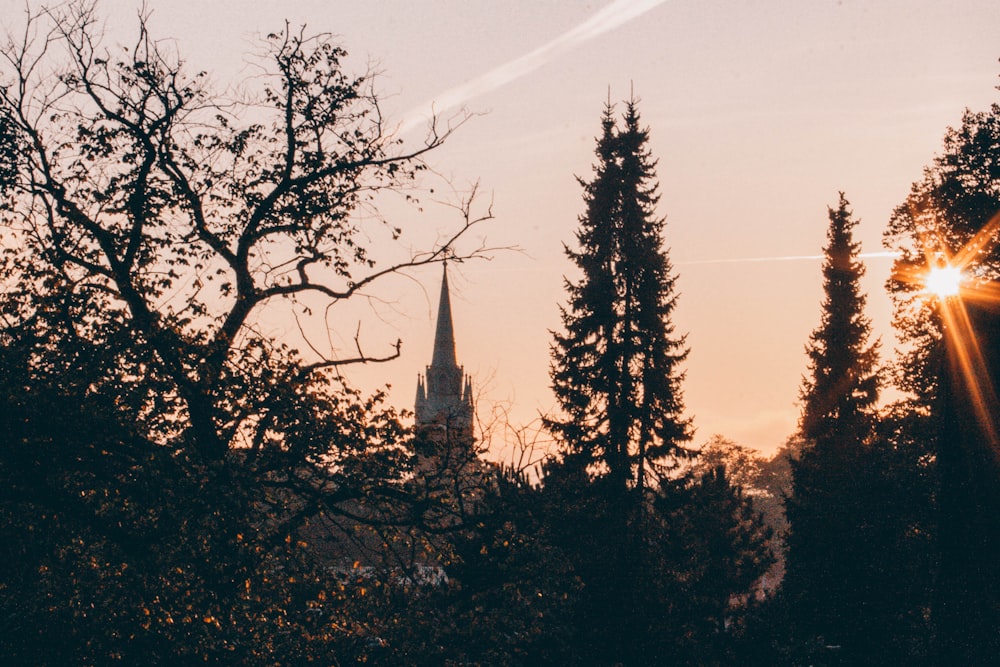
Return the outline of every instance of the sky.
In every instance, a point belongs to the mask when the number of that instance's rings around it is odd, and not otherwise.
[[[807,370],[804,346],[821,319],[821,261],[828,211],[843,190],[860,224],[856,232],[866,254],[868,307],[886,359],[892,356],[891,307],[883,289],[891,260],[879,255],[886,221],[938,150],[947,127],[959,124],[964,109],[981,110],[1000,100],[1000,4],[994,0],[744,0],[491,1],[487,0],[286,0],[282,2],[148,0],[153,35],[171,38],[191,68],[206,70],[220,87],[254,74],[245,61],[257,35],[305,24],[309,32],[332,32],[350,53],[349,69],[377,69],[382,109],[407,144],[417,146],[432,108],[446,119],[464,107],[475,115],[428,159],[436,186],[421,208],[390,208],[413,248],[433,240],[460,222],[449,202],[478,182],[482,208],[491,202],[493,219],[461,244],[518,248],[494,252],[490,260],[449,265],[458,358],[477,385],[481,414],[501,405],[515,427],[555,409],[548,378],[550,331],[559,327],[558,305],[565,302],[564,276],[575,276],[562,246],[572,242],[584,201],[577,177],[590,178],[603,104],[636,97],[657,166],[661,198],[658,212],[667,218],[664,242],[678,275],[679,304],[673,322],[691,347],[683,383],[686,414],[694,419],[696,445],[717,433],[770,454],[797,426],[799,386]],[[317,334],[338,354],[349,354],[359,331],[367,352],[377,354],[401,337],[402,356],[390,363],[345,371],[364,390],[390,384],[390,402],[412,409],[417,375],[430,360],[441,269],[431,266],[386,283],[363,305],[327,316],[328,336]],[[139,2],[104,0],[109,37],[127,39]],[[274,335],[295,337],[297,325],[277,318],[265,323]],[[3,17],[24,14],[22,0],[0,0]]]

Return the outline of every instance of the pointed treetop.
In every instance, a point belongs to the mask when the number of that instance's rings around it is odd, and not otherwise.
[[[447,265],[446,261],[443,265],[443,274],[440,297],[432,361],[432,366],[436,368],[457,368],[455,341],[447,276]]]

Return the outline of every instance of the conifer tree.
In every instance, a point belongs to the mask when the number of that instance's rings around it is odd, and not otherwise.
[[[582,275],[577,282],[567,281],[568,303],[562,310],[564,332],[553,334],[551,378],[562,413],[546,422],[561,444],[561,461],[546,468],[539,506],[554,549],[566,556],[582,585],[574,607],[574,643],[589,664],[706,664],[720,659],[713,651],[728,642],[725,635],[753,583],[767,569],[766,531],[746,500],[721,476],[698,478],[676,470],[681,461],[692,454],[684,444],[690,439],[690,421],[683,416],[681,365],[688,354],[684,337],[676,334],[672,319],[676,304],[675,277],[662,242],[664,219],[657,215],[658,193],[648,131],[641,127],[636,101],[627,102],[620,127],[609,104],[604,111],[592,181],[582,181],[586,206],[577,234],[578,248],[565,251]]]
[[[671,318],[676,301],[671,267],[662,246],[663,219],[655,214],[658,201],[655,166],[647,148],[648,132],[640,126],[636,101],[627,102],[621,128],[617,126],[612,105],[605,106],[593,180],[582,181],[586,206],[577,235],[579,250],[565,250],[582,274],[578,282],[566,282],[570,303],[561,311],[565,333],[553,334],[551,377],[563,414],[547,423],[562,445],[562,463],[549,469],[544,485],[549,506],[566,508],[552,516],[555,545],[568,554],[585,587],[575,623],[583,653],[608,664],[628,662],[644,650],[657,651],[680,633],[667,629],[681,588],[663,565],[671,550],[651,538],[662,533],[647,496],[647,477],[672,466],[686,453],[683,443],[689,439],[689,421],[683,418],[679,366],[687,355],[683,337],[675,336]]]
[[[787,566],[784,588],[798,642],[847,647],[862,633],[866,596],[875,592],[867,590],[866,568],[871,559],[864,546],[865,534],[871,523],[865,495],[867,459],[877,423],[876,410],[880,381],[877,368],[878,344],[869,342],[871,323],[864,313],[866,299],[858,286],[865,269],[858,257],[860,246],[852,237],[857,223],[842,192],[837,209],[829,209],[829,224],[823,269],[825,297],[821,324],[811,335],[806,351],[810,361],[809,376],[803,380],[800,433],[803,450],[793,464],[792,496],[785,502],[790,525]]]
[[[821,325],[812,333],[807,351],[810,362],[810,377],[805,378],[801,395],[803,402],[801,435],[816,446],[812,448],[834,456],[849,457],[856,454],[870,438],[875,424],[874,413],[879,391],[878,358],[878,343],[870,344],[871,323],[864,313],[866,298],[860,291],[860,281],[865,271],[863,263],[857,258],[861,244],[853,240],[853,230],[857,225],[844,194],[840,193],[838,208],[829,210],[828,242],[823,270],[825,298]],[[819,443],[832,443],[824,448]]]
[[[627,103],[622,130],[616,130],[612,105],[606,106],[596,152],[598,158],[593,181],[583,182],[587,210],[581,217],[577,238],[580,250],[565,249],[583,275],[578,282],[565,282],[570,302],[561,311],[565,333],[554,333],[552,375],[553,387],[564,415],[547,422],[563,444],[567,464],[599,471],[616,490],[642,489],[650,472],[671,467],[688,452],[683,444],[690,439],[690,421],[683,417],[680,365],[687,356],[684,337],[676,335],[671,319],[676,304],[675,277],[661,240],[665,221],[655,213],[658,199],[654,162],[647,147],[648,131],[640,126],[637,104],[633,99]]]
[[[597,660],[614,663],[647,644],[651,635],[641,617],[649,615],[663,619],[668,615],[664,609],[652,609],[642,587],[670,596],[678,589],[667,576],[652,580],[649,565],[663,561],[663,546],[651,548],[644,539],[657,532],[646,493],[647,477],[675,466],[677,458],[688,454],[682,443],[689,439],[689,421],[683,418],[679,366],[687,355],[683,337],[675,336],[671,318],[676,301],[671,267],[662,246],[663,219],[655,214],[658,201],[655,166],[647,148],[648,132],[640,127],[636,101],[627,102],[621,129],[616,125],[613,106],[606,105],[596,149],[597,161],[591,182],[582,181],[586,206],[577,235],[579,250],[565,249],[582,274],[579,282],[565,282],[570,302],[561,312],[565,333],[553,334],[551,378],[563,414],[547,423],[563,447],[561,464],[549,468],[545,486],[551,507],[564,506],[563,517],[555,517],[554,541],[570,556],[586,590],[577,621],[580,640]]]

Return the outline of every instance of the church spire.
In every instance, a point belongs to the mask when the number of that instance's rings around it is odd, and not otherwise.
[[[425,368],[425,376],[418,377],[415,416],[418,426],[437,424],[446,426],[453,436],[471,442],[473,408],[471,378],[465,376],[463,368],[457,364],[455,339],[446,264],[444,264],[432,360],[431,364]]]
[[[457,368],[454,330],[451,311],[450,296],[447,275],[447,261],[443,265],[443,273],[432,361],[432,367],[439,368]]]

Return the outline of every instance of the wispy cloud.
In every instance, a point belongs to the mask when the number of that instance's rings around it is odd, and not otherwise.
[[[825,255],[789,255],[785,256],[758,257],[736,258],[726,258],[682,261],[678,261],[677,264],[684,265],[747,263],[820,260],[824,259]],[[894,251],[880,251],[878,252],[860,253],[856,256],[861,259],[886,258],[895,258],[899,256],[899,253]]]
[[[528,74],[586,42],[620,26],[644,14],[661,4],[666,0],[614,0],[586,20],[539,47],[458,86],[446,91],[412,110],[405,116],[400,126],[400,132],[405,132],[428,120],[432,114],[441,114],[461,106],[474,98],[494,90]]]

